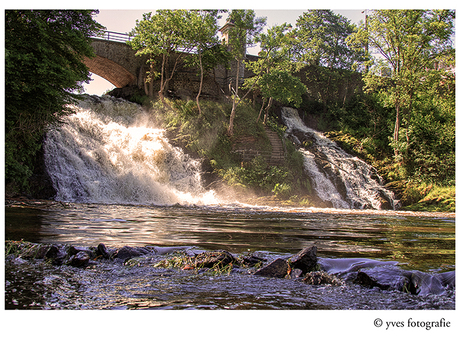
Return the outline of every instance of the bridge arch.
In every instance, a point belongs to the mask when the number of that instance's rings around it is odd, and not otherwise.
[[[85,58],[83,63],[88,67],[90,72],[96,74],[105,79],[118,88],[120,88],[138,83],[136,75],[146,62],[145,58],[136,56],[134,50],[125,43],[131,38],[126,34],[106,31],[102,37],[93,37],[91,45],[97,55],[93,58]]]
[[[96,74],[105,79],[118,88],[124,87],[128,85],[136,83],[136,77],[123,67],[119,64],[107,58],[103,57],[97,54],[94,58],[85,58],[85,61],[84,61],[90,72]]]

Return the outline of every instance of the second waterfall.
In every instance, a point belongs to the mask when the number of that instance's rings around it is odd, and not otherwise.
[[[376,169],[363,161],[347,153],[333,142],[320,133],[306,126],[299,116],[297,110],[293,108],[282,107],[282,116],[284,123],[287,127],[286,136],[295,143],[304,147],[300,149],[304,156],[304,167],[313,183],[314,189],[321,200],[328,202],[335,208],[368,209],[397,209],[399,201],[395,200],[394,194],[383,186],[383,180],[378,174]]]

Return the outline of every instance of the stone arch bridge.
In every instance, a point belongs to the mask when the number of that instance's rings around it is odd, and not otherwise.
[[[145,80],[147,68],[147,56],[136,56],[136,52],[126,43],[131,38],[128,34],[106,31],[103,36],[97,37],[93,37],[92,46],[95,52],[96,56],[92,58],[85,58],[84,62],[88,67],[90,72],[98,75],[110,82],[117,88],[121,88],[135,85],[139,88],[145,88]],[[222,66],[218,66],[207,75],[203,84],[202,96],[214,96],[229,92],[229,86],[236,72],[236,68],[232,63],[229,69]],[[186,68],[183,64],[178,66],[175,74],[169,85],[169,89],[177,95],[184,97],[190,97],[196,94],[199,87],[199,78],[197,69]],[[242,79],[244,75],[244,70],[240,70],[240,75]],[[254,57],[248,55],[247,58]],[[159,88],[159,84],[155,85]]]
[[[85,58],[84,62],[91,72],[100,76],[108,81],[118,88],[121,88],[130,85],[138,84],[138,79],[141,78],[139,72],[145,66],[145,58],[140,57],[135,55],[135,51],[125,43],[131,38],[128,34],[105,31],[103,36],[93,38],[92,45],[96,55],[94,58]]]

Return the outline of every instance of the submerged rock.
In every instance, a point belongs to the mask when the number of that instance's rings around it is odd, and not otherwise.
[[[303,280],[306,284],[317,285],[327,284],[336,285],[342,285],[344,281],[342,281],[335,276],[329,275],[327,272],[323,271],[314,271],[306,274],[304,279]]]
[[[252,255],[250,256],[245,256],[240,259],[242,264],[251,267],[253,267],[266,261],[266,259]]]
[[[425,273],[418,271],[413,271],[410,276],[411,278],[411,292],[415,294],[423,295],[432,294],[438,294],[436,295],[443,294],[446,290],[446,283],[443,284],[443,279],[438,275],[433,275]],[[455,280],[452,281],[455,283]]]
[[[436,294],[437,295],[444,294],[448,288],[452,288],[455,287],[455,271],[452,271],[439,274],[430,274],[417,271],[408,271],[400,269],[387,267],[378,267],[376,268],[362,270],[358,272],[355,282],[367,287],[377,287],[383,290],[395,290],[420,295]]]
[[[455,271],[449,271],[447,272],[446,272],[438,274],[439,279],[440,278],[442,285],[448,288],[455,288]]]
[[[116,253],[116,257],[125,261],[131,259],[131,258],[149,254],[151,253],[148,249],[136,247],[124,246]]]
[[[358,272],[356,277],[355,282],[367,287],[377,287],[383,290],[395,290],[409,292],[411,289],[411,280],[407,277],[405,272],[399,269],[386,267],[378,267],[380,268],[369,269],[363,270]]]

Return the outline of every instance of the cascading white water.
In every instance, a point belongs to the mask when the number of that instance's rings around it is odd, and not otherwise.
[[[368,208],[381,209],[382,200],[388,201],[394,210],[399,202],[394,198],[394,194],[383,187],[381,178],[373,167],[361,160],[347,153],[333,142],[320,133],[306,126],[300,118],[295,108],[282,107],[282,118],[287,127],[286,135],[299,144],[306,141],[308,144],[307,149],[300,149],[304,156],[304,167],[313,181],[313,185],[318,197],[325,201],[331,202],[334,208],[348,208],[359,209]]]
[[[59,129],[48,132],[45,142],[45,164],[57,193],[56,200],[63,201],[93,203],[144,204],[168,205],[177,203],[184,204],[215,204],[214,192],[205,192],[201,185],[200,166],[198,161],[192,159],[179,148],[172,146],[165,137],[164,130],[156,128],[149,115],[137,104],[114,98],[91,96],[74,107],[75,113],[66,117],[63,124]]]

